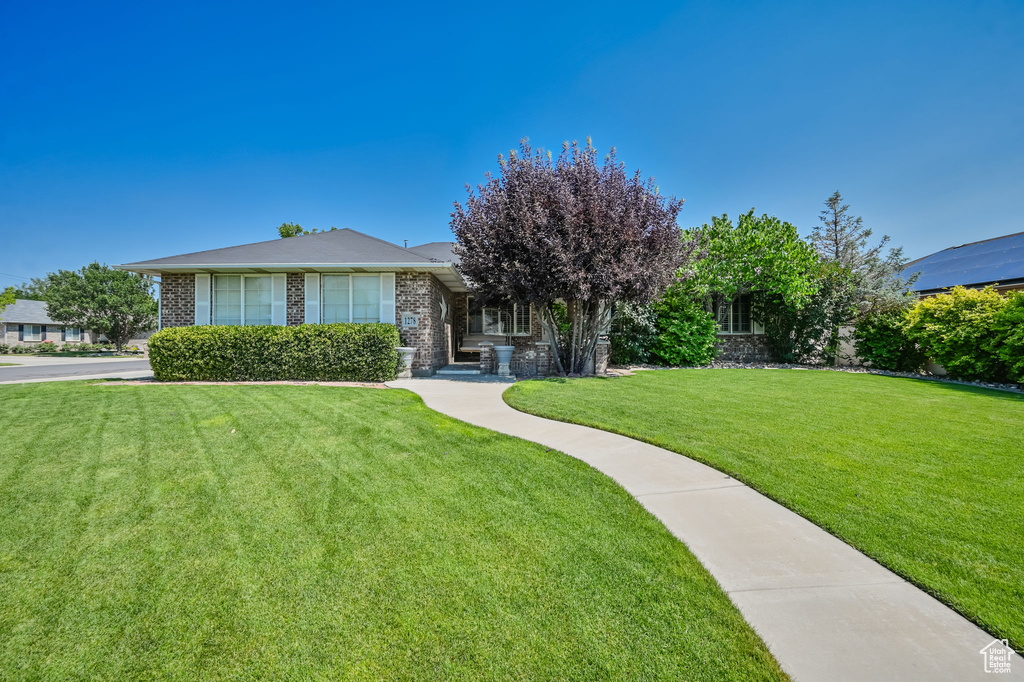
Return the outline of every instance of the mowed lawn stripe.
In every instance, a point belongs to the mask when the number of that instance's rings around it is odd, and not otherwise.
[[[785,677],[764,645],[693,555],[613,481],[571,457],[441,416],[406,391],[308,386],[107,386],[55,383],[0,387],[0,412],[17,417],[0,441],[0,476],[7,486],[0,502],[0,678],[211,679],[435,678],[490,679],[781,679]]]
[[[545,417],[588,425],[638,438],[705,462],[745,482],[840,537],[943,600],[985,628],[1024,647],[1024,624],[1020,609],[1024,597],[1024,396],[964,385],[841,372],[725,369],[642,372],[626,378],[522,382],[504,394],[512,407]]]

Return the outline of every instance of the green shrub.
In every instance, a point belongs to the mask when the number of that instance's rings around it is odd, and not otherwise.
[[[1024,291],[1017,291],[1009,294],[1005,300],[1005,304],[996,316],[995,323],[995,333],[990,342],[990,347],[999,357],[1008,368],[1009,377],[1015,381],[1024,383]]]
[[[656,325],[658,334],[652,350],[653,359],[668,365],[702,365],[710,363],[716,355],[717,327],[713,314],[704,309],[701,305],[686,294],[682,289],[670,288],[663,298],[654,303],[654,309],[657,316]]]
[[[1007,300],[991,288],[977,290],[956,287],[949,292],[918,301],[908,313],[907,335],[918,343],[922,351],[944,367],[952,377],[969,380],[999,381],[1007,379],[1009,369],[994,347],[997,336],[997,319]]]
[[[401,367],[401,354],[394,349],[401,344],[398,329],[393,324],[335,324],[288,326],[207,326],[167,328],[153,335],[149,342],[151,366],[157,379],[163,381],[263,381],[286,380],[325,381],[384,381],[396,378]]]
[[[906,333],[906,310],[894,310],[869,315],[858,320],[854,329],[853,338],[857,357],[878,369],[906,372],[917,372],[927,363],[927,358],[915,342]]]
[[[615,312],[609,337],[611,344],[610,363],[618,365],[624,365],[649,362],[652,349],[658,338],[657,317],[653,306],[625,303],[618,306]]]

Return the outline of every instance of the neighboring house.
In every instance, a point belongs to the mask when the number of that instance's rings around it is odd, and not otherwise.
[[[18,299],[0,312],[0,344],[9,346],[22,345],[32,345],[48,341],[61,345],[67,343],[93,342],[93,334],[87,330],[58,323],[49,318],[45,301]]]
[[[915,291],[923,296],[934,295],[958,285],[970,288],[980,288],[991,286],[1001,291],[1024,289],[1024,231],[1000,237],[969,243],[949,248],[913,261],[906,266],[903,272],[905,278],[919,273],[919,278],[914,285]]]
[[[22,299],[17,299],[15,303],[7,306],[0,314],[0,345],[33,345],[48,341],[60,346],[67,344],[88,343],[107,343],[106,337],[93,331],[55,322],[48,316],[46,303],[42,301]],[[138,346],[145,347],[150,333],[146,333],[127,341],[126,347]]]
[[[552,371],[550,343],[545,340],[537,316],[528,304],[480,308],[475,305],[470,287],[458,271],[453,242],[435,242],[407,248],[349,229],[330,231],[120,265],[120,269],[161,277],[161,327],[219,324],[236,325],[297,325],[305,323],[380,322],[397,324],[404,345],[417,348],[412,367],[417,376],[431,375],[457,359],[479,362],[483,372],[495,372],[493,346],[511,342],[515,347],[511,368],[514,373],[546,375]],[[606,363],[607,345],[600,346],[598,362]]]

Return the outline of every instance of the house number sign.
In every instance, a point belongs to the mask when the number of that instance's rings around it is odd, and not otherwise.
[[[410,313],[402,313],[401,320],[401,326],[407,328],[415,328],[419,326],[419,315]]]

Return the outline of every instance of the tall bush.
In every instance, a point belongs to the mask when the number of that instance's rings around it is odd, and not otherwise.
[[[652,350],[658,338],[657,322],[658,318],[653,306],[624,303],[616,307],[609,336],[611,344],[611,364],[624,365],[650,362]]]
[[[656,340],[652,348],[653,359],[663,364],[672,365],[702,365],[710,363],[716,355],[717,325],[713,314],[688,295],[684,288],[676,286],[669,289],[664,296],[653,304],[656,319],[655,324],[657,332]]]
[[[996,332],[990,342],[990,347],[998,356],[1007,367],[1009,377],[1015,381],[1024,383],[1024,292],[1018,291],[1008,295],[1002,308],[996,316],[994,326]]]
[[[285,380],[325,381],[386,381],[396,378],[401,366],[401,355],[395,348],[401,343],[397,327],[389,324],[325,324],[292,326],[207,326],[167,328],[153,335],[149,340],[150,362],[156,378],[162,381],[262,381]]]
[[[919,344],[923,352],[945,367],[950,375],[959,379],[997,381],[1008,379],[1009,367],[993,344],[998,335],[1000,314],[1007,301],[991,287],[979,290],[956,287],[948,293],[920,300],[908,313],[907,330],[908,336]]]
[[[916,372],[925,365],[927,358],[916,343],[908,336],[906,328],[906,310],[890,310],[866,315],[858,320],[854,330],[853,336],[856,353],[859,358],[877,369],[905,372]]]

